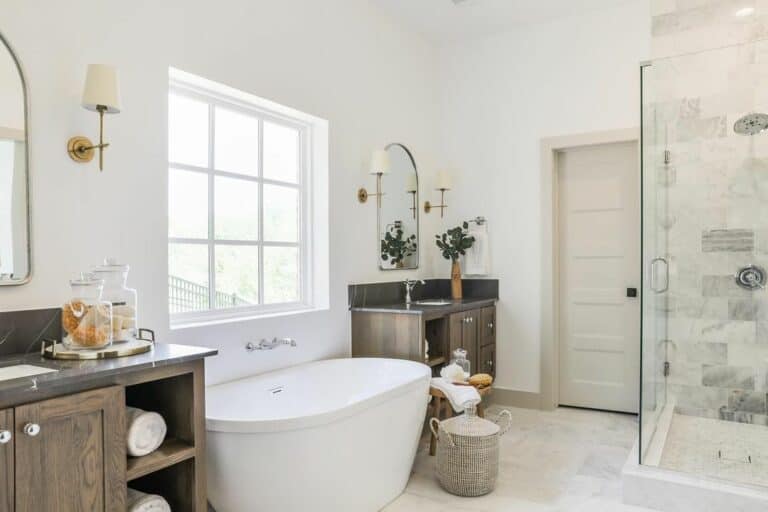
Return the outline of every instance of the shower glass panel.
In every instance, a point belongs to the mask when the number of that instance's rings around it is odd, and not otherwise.
[[[642,68],[643,280],[642,388],[640,463],[741,484],[768,485],[768,414],[766,407],[768,356],[768,295],[763,283],[768,262],[768,130],[768,117],[753,115],[768,112],[768,42],[758,42],[654,61]]]

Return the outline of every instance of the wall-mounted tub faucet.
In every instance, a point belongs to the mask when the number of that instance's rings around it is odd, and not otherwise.
[[[407,278],[404,283],[406,291],[406,295],[405,299],[406,305],[411,305],[412,301],[411,297],[411,293],[414,287],[418,284],[425,285],[425,280],[419,280],[413,281]]]
[[[272,350],[279,346],[283,345],[287,345],[293,347],[297,346],[296,340],[292,338],[284,338],[280,339],[274,338],[270,341],[265,340],[267,339],[262,339],[257,345],[252,342],[248,342],[245,347],[247,352],[252,352],[258,350]]]

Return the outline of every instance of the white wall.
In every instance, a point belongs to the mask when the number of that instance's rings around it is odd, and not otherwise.
[[[615,8],[529,27],[476,41],[453,44],[440,49],[442,151],[458,174],[453,192],[449,192],[446,225],[455,225],[459,220],[484,215],[489,221],[494,275],[500,279],[501,300],[498,307],[498,386],[537,393],[540,382],[540,172],[540,139],[547,137],[613,129],[638,127],[640,102],[639,63],[650,56],[649,5],[644,1],[636,0]],[[448,276],[448,263],[435,259],[436,273]]]
[[[436,145],[436,73],[432,48],[419,37],[406,33],[367,2],[358,0],[221,0],[214,3],[179,0],[116,2],[81,0],[66,3],[35,0],[4,0],[0,5],[0,29],[20,55],[31,90],[33,281],[25,287],[0,289],[0,310],[56,306],[68,298],[68,278],[111,254],[132,265],[130,283],[140,290],[140,324],[156,329],[161,340],[218,347],[221,355],[209,361],[209,382],[318,358],[349,353],[349,322],[346,300],[347,283],[432,275],[429,255],[424,254],[420,271],[380,273],[377,269],[376,220],[375,203],[357,204],[356,188],[375,185],[364,164],[371,150],[394,140],[408,144],[426,174],[433,168]],[[170,65],[330,120],[331,311],[176,331],[168,330],[166,238],[167,230],[167,84]],[[97,117],[78,106],[87,63],[112,63],[120,69],[124,112],[106,119],[107,152],[103,174],[93,165],[74,164],[65,153],[66,140],[79,132],[96,138]],[[271,336],[294,336],[300,348],[248,355],[242,348],[245,342]],[[423,222],[423,242],[434,229],[434,215]]]

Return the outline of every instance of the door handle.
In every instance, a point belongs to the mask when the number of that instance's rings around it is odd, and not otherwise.
[[[651,260],[650,267],[650,287],[653,292],[659,294],[666,292],[669,288],[669,268],[668,261],[662,257],[658,257]],[[658,286],[657,281],[657,273],[656,271],[658,264],[663,264],[664,268],[664,286]]]

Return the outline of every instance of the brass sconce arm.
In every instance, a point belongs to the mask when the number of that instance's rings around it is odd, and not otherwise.
[[[89,162],[93,159],[95,150],[99,150],[99,170],[103,172],[103,152],[110,144],[104,142],[104,114],[108,107],[98,105],[97,110],[99,113],[99,143],[94,145],[88,137],[78,136],[71,138],[68,142],[68,153],[73,160],[77,162],[84,163]]]
[[[440,215],[442,219],[444,216],[444,210],[449,206],[445,202],[445,192],[451,189],[444,188],[436,189],[441,192],[441,201],[439,205],[433,205],[427,200],[424,205],[424,209],[425,213],[430,213],[433,208],[440,208]]]
[[[377,205],[380,209],[381,205],[381,199],[385,194],[381,192],[381,184],[383,173],[376,173],[377,178],[376,193],[369,193],[366,188],[359,188],[357,196],[360,203],[366,203],[369,197],[377,197]]]

